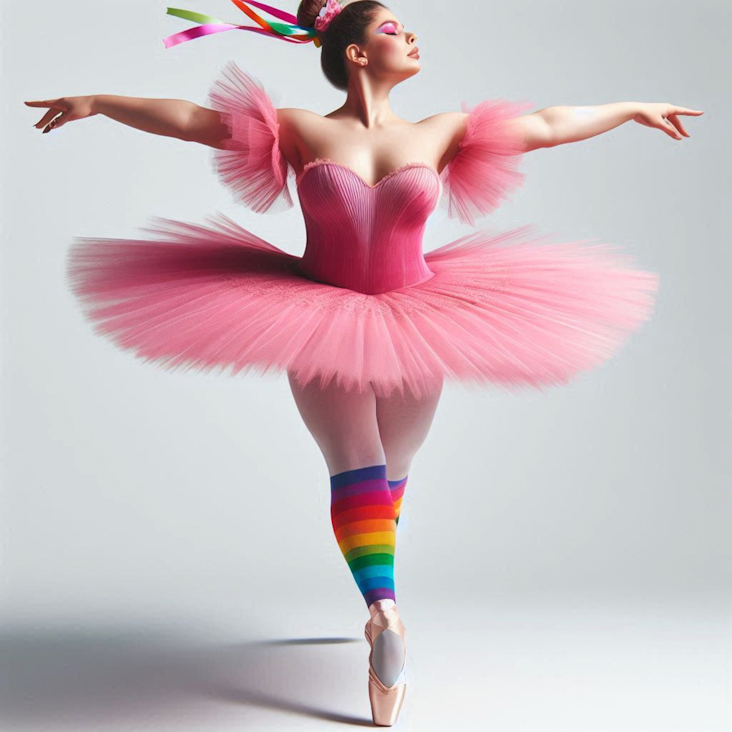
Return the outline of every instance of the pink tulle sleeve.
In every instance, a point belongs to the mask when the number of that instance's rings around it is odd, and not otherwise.
[[[228,127],[229,135],[224,142],[225,149],[214,148],[213,161],[214,168],[221,182],[233,192],[237,200],[256,212],[275,211],[294,206],[288,185],[289,166],[279,147],[279,126],[276,109],[269,95],[255,78],[241,70],[234,61],[229,61],[222,72],[222,78],[216,79],[209,91],[208,100],[210,107],[221,113],[221,120]]]
[[[469,109],[463,101],[463,111],[468,113],[465,132],[456,154],[442,172],[443,192],[442,204],[450,218],[458,218],[465,223],[473,224],[475,218],[483,216],[496,209],[512,192],[523,184],[526,175],[518,169],[522,160],[523,145],[519,135],[507,122],[512,118],[520,115],[534,105],[527,101],[509,101],[501,99],[488,99]]]

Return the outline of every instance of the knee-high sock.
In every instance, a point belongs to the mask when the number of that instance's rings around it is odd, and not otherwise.
[[[381,464],[345,471],[331,476],[331,520],[336,539],[367,605],[381,599],[391,599],[396,601],[394,579],[394,556],[396,541],[396,513],[386,474],[386,464]]]
[[[396,522],[398,525],[403,499],[403,497],[408,477],[408,475],[398,480],[388,481],[396,514]]]

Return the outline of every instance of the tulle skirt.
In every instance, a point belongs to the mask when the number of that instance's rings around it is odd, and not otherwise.
[[[155,239],[131,239],[76,237],[66,260],[68,281],[94,331],[139,358],[168,370],[273,373],[287,371],[302,385],[315,381],[322,388],[332,383],[360,391],[371,388],[380,396],[407,391],[418,397],[450,380],[515,389],[561,385],[609,360],[653,312],[658,275],[633,266],[634,258],[615,245],[584,241],[558,243],[535,233],[532,224],[496,234],[482,229],[424,254],[433,276],[425,282],[373,295],[310,280],[295,270],[300,259],[257,236],[219,212],[200,225],[156,217],[143,230],[155,234]]]

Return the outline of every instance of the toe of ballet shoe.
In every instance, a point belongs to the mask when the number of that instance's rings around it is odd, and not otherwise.
[[[372,713],[372,718],[375,725],[380,726],[393,726],[397,721],[404,699],[406,691],[406,683],[402,684],[397,687],[389,694],[384,694],[377,685],[369,682],[369,694]]]
[[[406,680],[391,687],[386,687],[371,670],[369,674],[368,689],[373,721],[376,726],[393,726],[397,720],[403,704],[406,692]]]

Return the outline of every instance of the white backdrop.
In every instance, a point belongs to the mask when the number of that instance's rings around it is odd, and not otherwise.
[[[229,58],[260,79],[278,106],[300,106],[326,114],[344,99],[321,75],[317,50],[234,30],[165,49],[161,39],[192,24],[165,14],[166,4],[139,0],[118,4],[71,0],[58,4],[2,4],[2,280],[2,512],[0,725],[1,729],[323,729],[323,723],[368,723],[367,650],[361,634],[367,611],[331,531],[329,477],[323,458],[299,417],[285,376],[172,374],[138,360],[93,333],[65,281],[65,258],[73,236],[135,237],[154,215],[196,222],[218,209],[290,253],[302,254],[306,235],[299,208],[262,216],[238,206],[212,173],[211,149],[141,132],[99,115],[43,135],[31,126],[43,115],[22,100],[99,93],[206,101],[207,90]],[[536,108],[627,101],[671,102],[706,111],[701,118],[681,118],[692,137],[680,141],[632,122],[589,140],[526,155],[526,186],[480,227],[500,230],[531,222],[560,241],[593,238],[622,245],[661,278],[656,313],[613,360],[565,387],[519,394],[446,385],[430,435],[412,466],[397,537],[397,598],[408,633],[411,685],[400,724],[419,729],[728,731],[729,549],[722,532],[729,523],[730,361],[728,278],[732,262],[729,224],[721,209],[730,194],[728,60],[721,45],[732,16],[728,3],[584,2],[441,3],[404,0],[388,5],[419,41],[422,70],[391,96],[395,113],[412,121],[491,97],[531,100]],[[473,230],[436,212],[427,226],[426,251]],[[249,24],[232,3],[180,1],[175,6]]]

